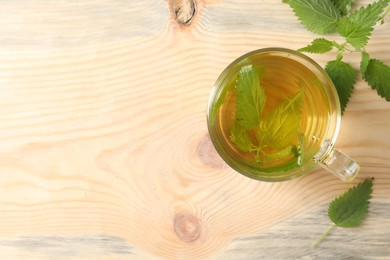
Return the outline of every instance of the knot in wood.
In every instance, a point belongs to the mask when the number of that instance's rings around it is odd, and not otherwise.
[[[177,213],[174,217],[173,224],[174,226],[174,230],[177,236],[181,241],[189,243],[189,242],[193,242],[199,239],[200,235],[201,235],[202,229],[201,223],[199,219],[193,215],[187,212],[180,212],[182,213]]]
[[[190,25],[193,18],[195,14],[196,8],[195,0],[172,0],[172,4],[171,2],[173,14],[177,22],[182,25],[186,25],[186,26]]]
[[[205,135],[203,139],[200,142],[197,148],[197,153],[200,158],[204,164],[209,166],[213,168],[225,168],[227,165],[220,156],[213,145],[209,135]]]

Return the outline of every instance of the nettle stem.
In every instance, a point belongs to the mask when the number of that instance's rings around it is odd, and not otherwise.
[[[360,53],[363,51],[359,50],[352,50],[348,48],[345,48],[345,50],[351,53],[355,52],[356,53]]]
[[[337,60],[341,60],[343,57],[344,52],[346,48],[347,43],[346,40],[343,44],[339,44],[335,41],[333,41],[333,46],[337,48]]]
[[[335,41],[332,41],[334,47],[335,46],[338,50],[339,51],[343,51],[346,44],[346,42],[342,43],[344,44],[339,44]]]
[[[255,158],[255,162],[261,164],[262,164],[262,160],[260,154],[263,153],[262,148],[262,146],[260,145],[258,146],[253,146],[253,148],[248,151],[251,152],[256,152]]]
[[[313,248],[314,247],[318,246],[321,241],[336,227],[336,224],[333,224],[318,240],[313,244]]]
[[[355,52],[360,53],[363,51],[359,49],[352,49],[348,48],[351,46],[345,41],[344,43],[340,44],[336,43],[338,42],[333,41],[333,47],[334,45],[337,49],[337,60],[341,60],[342,59],[345,52],[346,51],[351,52],[349,53]]]
[[[390,5],[385,11],[380,19],[382,22],[383,23],[384,23],[384,19],[386,15],[390,12]]]

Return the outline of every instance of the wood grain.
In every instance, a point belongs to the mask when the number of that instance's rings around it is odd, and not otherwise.
[[[47,259],[56,255],[68,259],[257,259],[325,258],[383,259],[389,256],[390,239],[386,232],[390,227],[388,219],[390,190],[389,129],[390,104],[379,97],[360,78],[343,118],[338,147],[356,159],[362,166],[361,174],[355,183],[366,177],[375,177],[372,210],[363,225],[357,229],[337,230],[319,248],[313,249],[310,242],[328,227],[325,207],[331,199],[351,186],[318,169],[299,179],[281,183],[267,183],[251,180],[234,172],[219,158],[211,144],[206,128],[206,106],[212,86],[219,74],[232,60],[251,50],[272,46],[296,49],[307,44],[315,37],[301,26],[288,6],[278,1],[196,1],[196,13],[188,26],[178,25],[170,1],[157,0],[129,1],[110,0],[81,2],[36,0],[27,2],[16,0],[4,2],[0,11],[0,160],[0,259]],[[386,23],[376,29],[367,48],[372,56],[390,64],[390,24]],[[324,55],[310,55],[321,65],[334,58],[335,52]],[[359,66],[360,56],[351,53],[346,59],[355,67]],[[358,1],[365,5],[371,1]]]

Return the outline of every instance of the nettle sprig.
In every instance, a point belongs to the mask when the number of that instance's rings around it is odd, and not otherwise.
[[[337,197],[329,204],[328,211],[328,215],[329,219],[334,223],[312,246],[318,246],[321,241],[336,227],[349,228],[356,227],[360,225],[366,216],[369,207],[372,191],[373,182],[373,178],[371,179],[366,179],[355,186],[351,188],[338,197]]]
[[[343,113],[347,105],[351,96],[359,72],[352,66],[343,60],[343,58],[346,52],[361,52],[360,72],[363,78],[371,88],[376,90],[379,95],[390,102],[390,67],[378,59],[373,58],[366,52],[365,47],[377,23],[384,24],[384,18],[390,11],[389,4],[390,0],[380,0],[358,9],[353,10],[355,0],[282,0],[286,3],[289,4],[300,21],[308,30],[314,33],[324,35],[333,33],[337,33],[345,40],[341,43],[323,38],[316,38],[307,46],[298,50],[298,51],[318,54],[322,54],[337,49],[337,54],[336,59],[328,62],[325,69],[336,87],[340,100],[341,108]]]

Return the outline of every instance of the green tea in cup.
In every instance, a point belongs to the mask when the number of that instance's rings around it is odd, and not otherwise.
[[[277,48],[268,48],[254,51],[244,55],[233,62],[222,72],[215,84],[210,97],[208,109],[208,126],[211,139],[218,153],[231,167],[240,173],[257,180],[268,181],[281,181],[291,179],[303,175],[319,164],[346,181],[351,181],[359,171],[359,165],[350,158],[333,147],[339,130],[341,118],[340,106],[337,92],[331,80],[323,69],[310,58],[298,52],[287,49]]]

